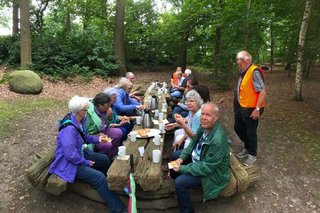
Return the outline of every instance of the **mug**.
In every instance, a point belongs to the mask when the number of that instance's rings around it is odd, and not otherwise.
[[[136,123],[137,125],[141,125],[142,121],[142,117],[140,116],[136,116]]]
[[[135,142],[136,140],[137,132],[133,131],[131,131],[128,135],[129,139],[130,137],[131,142]]]
[[[124,159],[126,155],[126,147],[124,146],[119,146],[118,149],[118,154],[121,159]]]
[[[161,151],[159,150],[153,150],[152,155],[153,163],[159,163],[161,159]]]
[[[159,146],[161,141],[161,135],[157,134],[159,135],[155,135],[154,140],[155,145]]]

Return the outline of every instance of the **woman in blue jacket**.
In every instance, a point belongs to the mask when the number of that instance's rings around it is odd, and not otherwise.
[[[83,149],[84,143],[92,143],[96,144],[104,141],[102,136],[92,136],[87,134],[85,130],[85,117],[87,113],[89,105],[89,100],[83,97],[75,96],[69,101],[69,109],[70,113],[64,119],[58,135],[56,144],[57,144],[55,159],[50,166],[49,173],[55,174],[69,183],[73,183],[75,179],[83,181],[94,187],[110,209],[112,213],[121,213],[126,211],[124,204],[121,201],[116,193],[108,189],[108,185],[106,179],[106,173],[110,165],[110,160],[106,155],[93,152],[87,149]]]
[[[124,78],[120,78],[119,85],[118,83],[117,90],[117,96],[116,101],[114,105],[117,115],[133,116],[136,115],[137,110],[143,110],[144,106],[134,99],[129,96],[130,92],[132,88],[132,84],[128,79]]]

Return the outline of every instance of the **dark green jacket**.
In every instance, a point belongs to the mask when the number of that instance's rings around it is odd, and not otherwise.
[[[200,156],[200,161],[196,163],[190,163],[186,165],[180,165],[179,171],[184,174],[190,174],[194,176],[202,176],[202,181],[203,195],[204,201],[216,198],[223,189],[225,188],[229,181],[230,177],[230,171],[229,167],[230,163],[230,150],[228,142],[227,136],[221,125],[219,121],[217,121],[204,143]],[[189,146],[183,150],[180,156],[184,161],[189,157],[191,157],[192,152],[197,143],[201,137],[204,129],[200,127],[197,132]]]

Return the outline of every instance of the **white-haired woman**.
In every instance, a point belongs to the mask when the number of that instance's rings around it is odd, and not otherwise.
[[[181,151],[180,149],[182,145],[187,139],[190,140],[193,138],[196,132],[200,125],[201,105],[202,107],[203,101],[200,95],[194,90],[190,90],[186,95],[186,101],[189,112],[188,116],[185,118],[176,114],[172,116],[175,116],[176,123],[171,123],[166,126],[166,129],[169,130],[180,126],[181,128],[175,131],[174,136],[174,138],[173,149],[176,150],[173,154],[172,158],[175,159],[180,155]]]
[[[88,134],[85,129],[85,117],[87,113],[89,105],[90,104],[87,98],[75,96],[69,101],[69,109],[70,113],[65,116],[61,123],[56,143],[57,145],[55,156],[55,159],[50,166],[49,173],[55,174],[69,183],[73,183],[77,179],[86,182],[96,189],[99,194],[113,213],[118,213],[126,211],[124,204],[121,201],[116,193],[108,189],[108,185],[106,181],[106,173],[110,165],[110,160],[106,155],[93,152],[87,149],[83,149],[84,143],[93,143],[95,144],[103,142],[103,136],[92,136]]]
[[[117,87],[118,91],[117,92],[117,96],[116,101],[114,105],[117,113],[117,115],[122,115],[131,116],[136,115],[136,111],[144,109],[144,106],[134,99],[130,97],[130,92],[132,88],[132,83],[127,79],[123,77],[122,79],[121,77]]]

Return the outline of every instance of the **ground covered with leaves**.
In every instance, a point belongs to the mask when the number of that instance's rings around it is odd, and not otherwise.
[[[303,90],[304,102],[296,102],[292,101],[294,86],[294,77],[287,77],[287,73],[279,70],[266,74],[266,80],[268,96],[266,110],[260,120],[258,134],[259,138],[258,157],[257,165],[261,168],[261,179],[253,186],[244,192],[235,195],[229,198],[221,198],[205,203],[195,204],[196,212],[320,212],[320,180],[319,176],[320,166],[320,72],[316,71],[312,73],[310,79],[304,79]],[[62,118],[67,111],[67,101],[74,95],[93,97],[96,93],[107,87],[115,84],[117,78],[103,79],[96,78],[90,82],[74,81],[70,83],[60,82],[52,83],[44,79],[44,91],[39,95],[34,96],[16,94],[10,91],[7,84],[0,84],[0,180],[0,188],[2,192],[0,196],[0,212],[106,212],[106,207],[104,205],[91,201],[69,191],[65,192],[60,197],[55,197],[33,187],[26,178],[26,171],[32,163],[32,156],[41,151],[55,146],[55,139],[57,131],[57,118]],[[232,146],[235,151],[241,150],[242,145],[233,132],[233,112],[232,107],[233,91],[220,91],[207,81],[208,77],[203,73],[200,77],[200,82],[207,85],[210,89],[213,101],[217,101],[224,96],[226,101],[221,105],[220,119],[223,123],[233,142]],[[149,85],[153,80],[169,81],[170,72],[147,72],[139,70],[135,72],[137,80],[144,85]],[[176,208],[160,212],[177,212]],[[0,80],[4,71],[0,70]]]

